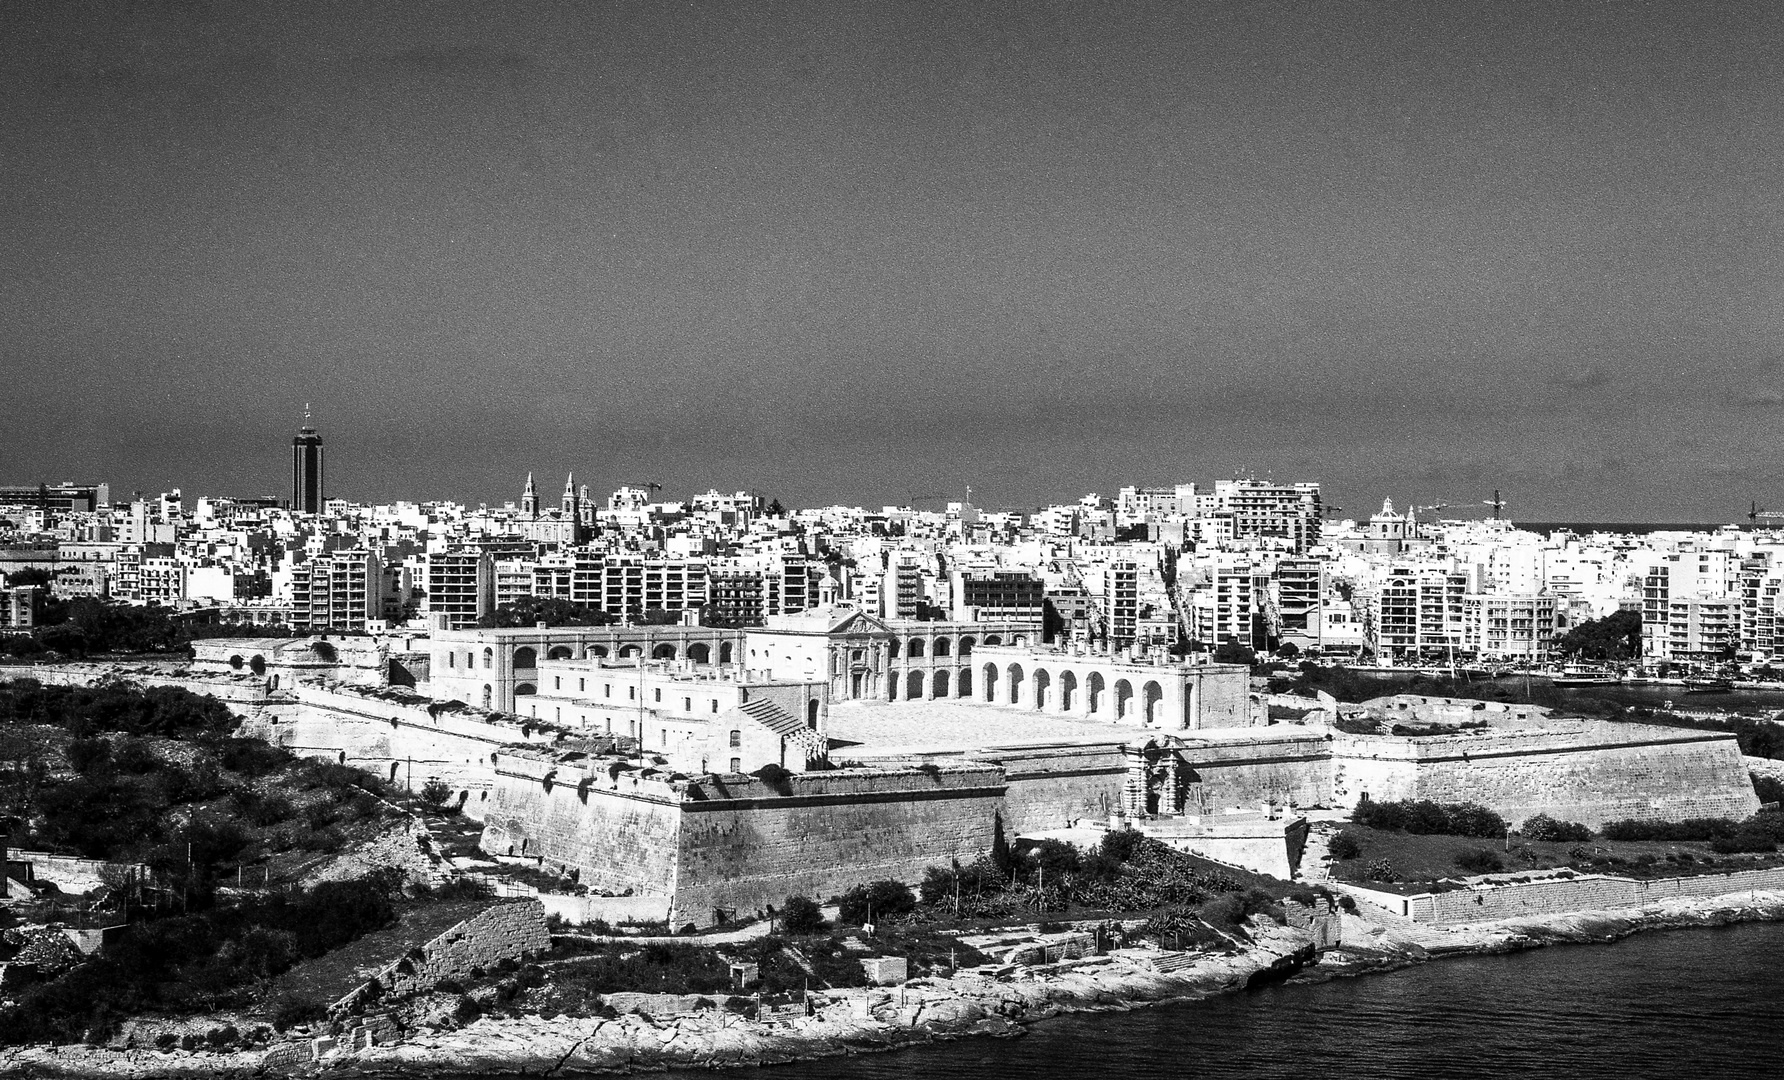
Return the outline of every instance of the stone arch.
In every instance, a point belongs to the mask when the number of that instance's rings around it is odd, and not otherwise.
[[[908,643],[906,654],[909,658],[922,658],[925,654],[925,643],[923,638],[912,638]]]
[[[932,682],[932,697],[938,699],[945,699],[950,697],[949,670],[943,669],[934,672]]]
[[[951,655],[951,649],[952,643],[950,638],[946,637],[939,637],[934,640],[932,650],[932,655],[936,657],[947,657]]]
[[[1052,680],[1051,672],[1044,668],[1039,668],[1034,672],[1033,681],[1034,706],[1036,710],[1045,710],[1048,706]]]
[[[672,660],[676,658],[677,652],[677,646],[670,642],[665,642],[654,647],[652,651],[652,658],[660,660]]]
[[[492,647],[485,647],[482,652],[483,666],[486,670],[493,667],[493,657],[494,655]]]
[[[971,655],[975,644],[975,640],[971,635],[961,637],[958,649],[958,655],[963,657]]]
[[[1022,647],[1027,645],[1028,641],[1025,635],[1018,634],[1012,637],[1010,644],[1016,647]]]
[[[906,681],[906,700],[923,700],[924,674],[918,670],[913,670],[908,673]]]
[[[1066,670],[1059,676],[1059,711],[1064,712],[1072,712],[1077,704],[1077,697],[1078,681],[1075,673],[1070,670]]]
[[[728,641],[720,643],[719,658],[719,663],[724,664],[732,663],[733,658],[733,644]]]
[[[1130,682],[1124,678],[1116,681],[1114,689],[1115,709],[1115,719],[1120,720],[1127,719],[1131,708],[1131,701],[1133,697],[1133,689]]]
[[[809,729],[816,730],[818,726],[819,720],[820,705],[818,699],[808,699],[807,710],[807,725]]]
[[[249,669],[256,675],[263,675],[266,669],[266,662],[263,655],[255,654],[249,661]]]
[[[587,650],[585,658],[607,658],[610,654],[608,647],[601,645],[591,645]]]
[[[388,780],[394,784],[397,777],[400,763],[394,760],[390,763],[390,767]]]
[[[886,679],[887,690],[887,700],[892,701],[897,701],[902,676],[898,670],[890,670]]]
[[[513,657],[513,667],[518,670],[537,668],[537,652],[533,647],[524,646],[515,650]]]
[[[956,696],[963,699],[968,699],[972,697],[973,691],[972,681],[973,677],[972,667],[963,667],[959,673],[956,689]]]
[[[521,682],[516,685],[514,692],[516,696],[536,695],[537,691],[536,685],[530,682]]]
[[[1094,715],[1100,712],[1103,707],[1105,692],[1105,680],[1100,672],[1092,671],[1086,679],[1086,701],[1089,713]]]
[[[888,642],[889,648],[889,657],[893,659],[899,658],[901,654],[900,651],[901,647],[900,642],[897,638],[893,638]]]
[[[228,662],[230,667],[238,670],[242,668],[245,662],[243,657],[239,654],[235,654],[230,657]]]
[[[618,653],[619,658],[624,659],[641,656],[642,651],[641,647],[636,644],[627,644],[620,647]]]
[[[996,634],[990,634],[985,637],[984,644],[988,646],[996,646],[1001,644],[1000,636]]]
[[[547,655],[548,659],[553,660],[564,660],[573,658],[573,648],[563,645],[557,645],[550,648]]]
[[[482,706],[485,710],[491,708],[493,696],[493,687],[489,684],[484,684],[482,688]]]
[[[994,663],[986,663],[983,668],[983,688],[984,700],[988,702],[995,702],[996,698],[999,669]]]
[[[277,674],[270,676],[269,689],[274,690],[279,689],[280,681],[280,676]]]
[[[1008,685],[1008,691],[1007,700],[1011,705],[1020,704],[1020,698],[1023,687],[1024,673],[1020,663],[1011,663],[1007,669]]]
[[[1143,688],[1143,710],[1144,722],[1149,725],[1156,723],[1161,719],[1160,710],[1163,694],[1160,684],[1155,681],[1148,681]]]
[[[711,652],[710,644],[702,643],[696,643],[688,646],[686,653],[688,659],[700,664],[710,664]]]

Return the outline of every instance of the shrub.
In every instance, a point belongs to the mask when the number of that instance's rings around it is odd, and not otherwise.
[[[1600,828],[1600,833],[1605,839],[1617,841],[1700,841],[1733,835],[1741,829],[1739,823],[1723,818],[1691,819],[1678,822],[1649,821],[1630,819],[1607,822]]]
[[[883,880],[852,888],[840,898],[840,923],[857,926],[914,910],[916,906],[916,897],[908,886],[899,881]]]
[[[1104,834],[1099,847],[1099,854],[1104,858],[1117,863],[1126,863],[1131,859],[1144,837],[1138,831],[1129,827],[1118,830],[1112,830]]]
[[[1560,820],[1545,814],[1537,814],[1524,821],[1518,831],[1529,840],[1549,842],[1567,842],[1574,843],[1588,841],[1592,838],[1592,830],[1583,824]]]
[[[1454,859],[1456,866],[1472,874],[1482,874],[1496,872],[1503,869],[1503,863],[1498,853],[1482,848],[1458,852]]]
[[[1359,857],[1362,853],[1362,845],[1354,834],[1347,831],[1342,831],[1333,836],[1327,847],[1334,859],[1347,860]]]
[[[453,794],[452,786],[442,780],[435,778],[427,781],[422,787],[419,793],[419,799],[428,809],[436,813],[441,813],[449,807]]]
[[[1398,880],[1398,875],[1391,862],[1385,859],[1378,859],[1368,864],[1365,871],[1365,879],[1387,883],[1392,883]]]
[[[1483,806],[1471,803],[1442,804],[1427,800],[1381,801],[1365,801],[1358,804],[1352,815],[1352,821],[1359,825],[1390,831],[1399,830],[1421,835],[1440,834],[1487,838],[1501,838],[1506,834],[1506,824],[1498,814]]]
[[[811,934],[822,930],[825,924],[819,905],[811,898],[800,895],[786,897],[781,913],[781,924],[784,931],[790,934]]]
[[[1030,857],[1038,870],[1057,880],[1061,876],[1077,872],[1080,868],[1082,856],[1079,850],[1073,845],[1063,841],[1049,838],[1043,840],[1032,850]]]
[[[325,1006],[320,1000],[283,990],[269,1002],[270,1018],[276,1030],[283,1032],[293,1026],[319,1021],[327,1015]]]
[[[1761,802],[1767,804],[1784,804],[1784,783],[1774,777],[1766,776],[1756,773],[1749,773],[1756,795]]]
[[[1777,850],[1778,843],[1764,833],[1755,829],[1743,828],[1732,835],[1716,837],[1711,840],[1709,845],[1712,851],[1721,854],[1772,852]]]

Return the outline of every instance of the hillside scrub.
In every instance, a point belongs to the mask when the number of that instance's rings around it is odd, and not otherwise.
[[[324,883],[304,893],[277,894],[214,910],[136,923],[99,956],[50,981],[19,992],[15,1004],[0,1010],[0,1041],[9,1044],[88,1041],[109,1037],[119,1020],[146,1010],[187,1013],[251,1005],[270,981],[301,960],[317,957],[392,923],[396,916],[391,894],[399,876],[386,872],[358,880]]]

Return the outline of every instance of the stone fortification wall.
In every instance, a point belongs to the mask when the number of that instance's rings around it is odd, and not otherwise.
[[[1191,727],[1200,728],[1256,727],[1267,724],[1267,708],[1263,708],[1261,700],[1254,701],[1250,692],[1249,669],[1236,665],[1208,665],[1202,668],[1191,668],[1199,681],[1199,714],[1188,719]]]
[[[474,711],[429,710],[425,701],[406,701],[304,685],[293,692],[296,703],[273,708],[273,719],[246,732],[303,755],[341,761],[400,784],[411,783],[418,789],[428,778],[439,778],[457,789],[465,813],[477,821],[483,819],[494,777],[493,754],[501,747],[524,743],[548,744],[556,739],[556,731],[511,720],[491,721],[486,713]]]
[[[549,950],[551,944],[543,907],[535,900],[500,901],[411,951],[409,955],[377,971],[374,978],[384,997],[402,997],[430,991],[442,980],[465,981],[475,977],[474,972],[487,972],[504,960],[520,960]],[[368,991],[364,984],[335,1003],[330,1011],[345,1010]]]
[[[1323,731],[1294,727],[1277,727],[1250,737],[1218,740],[1189,739],[1177,752],[1189,769],[1186,811],[1212,813],[1235,808],[1254,809],[1266,804],[1276,806],[1315,806],[1329,798],[1331,745]]]
[[[499,754],[481,844],[484,851],[499,855],[534,856],[579,871],[579,883],[594,889],[667,896],[675,890],[682,794],[661,774],[645,777],[636,770],[606,771],[606,761],[596,760],[597,770],[561,769],[550,759],[525,752]]]
[[[1673,820],[1701,817],[1746,818],[1759,807],[1733,735],[1580,721],[1558,722],[1549,728],[1418,738],[1337,734],[1334,741],[1333,795],[1341,805],[1353,806],[1361,799],[1428,799],[1440,802],[1476,802],[1489,806],[1514,823],[1541,813],[1594,826],[1623,818]]]
[[[1723,874],[1643,880],[1596,875],[1522,882],[1500,882],[1443,893],[1406,897],[1406,913],[1416,921],[1445,925],[1592,910],[1634,908],[1674,898],[1718,896],[1753,891],[1784,889],[1784,867]]]
[[[1071,827],[1082,821],[1105,821],[1120,808],[1121,789],[1126,777],[1126,762],[1118,740],[1105,745],[1022,748],[973,754],[971,759],[1002,768],[1006,785],[1002,812],[1007,835]]]
[[[824,898],[877,878],[919,881],[927,867],[974,859],[989,850],[1004,791],[1002,771],[989,765],[922,769],[854,769],[791,775],[775,782],[739,775],[689,781],[660,771],[616,770],[598,758],[592,771],[563,768],[545,756],[501,754],[482,846],[493,854],[531,855],[578,871],[579,882],[597,889],[673,896],[673,921],[709,923],[717,910],[753,912],[796,893]]]
[[[675,918],[705,922],[715,909],[750,911],[781,903],[793,893],[824,898],[878,878],[918,882],[928,867],[971,861],[991,848],[994,818],[1003,805],[1004,782],[1001,770],[990,765],[926,770],[845,770],[798,775],[778,788],[751,777],[748,784],[729,783],[703,799],[683,801]]]

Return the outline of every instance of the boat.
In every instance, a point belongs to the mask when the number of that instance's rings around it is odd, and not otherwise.
[[[1736,688],[1733,679],[1704,677],[1687,679],[1684,692],[1690,694],[1699,693],[1724,693],[1731,692]]]
[[[1560,672],[1550,676],[1553,685],[1560,688],[1597,687],[1618,685],[1621,677],[1615,672],[1609,670],[1576,666],[1563,667]]]

